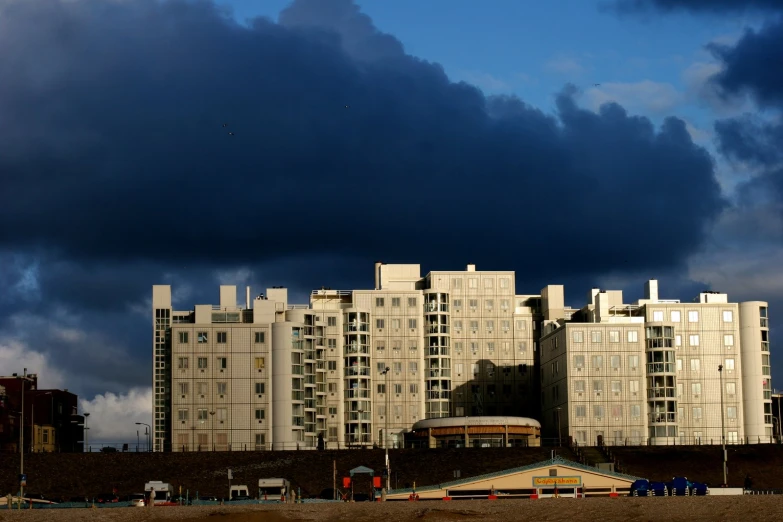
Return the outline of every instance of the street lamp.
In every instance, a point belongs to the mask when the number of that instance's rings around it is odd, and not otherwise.
[[[561,439],[561,406],[560,408],[559,406],[555,408],[557,412],[558,430],[558,446],[562,446]]]
[[[361,447],[362,439],[362,415],[364,411],[364,410],[360,408],[360,409],[357,410],[359,415],[358,416],[359,421],[358,426],[358,437],[359,447]]]
[[[148,424],[140,422],[137,422],[134,424],[139,425],[143,425],[145,426],[150,430],[145,433],[147,441],[148,452],[151,451],[151,444],[150,440],[151,432],[151,426]]]
[[[87,449],[88,453],[90,450],[88,438],[88,429],[89,431],[88,422],[88,418],[90,415],[90,413],[83,413],[85,419],[84,426],[84,431],[85,445]]]
[[[386,402],[386,408],[384,422],[384,441],[385,455],[386,477],[386,490],[389,491],[390,487],[390,471],[388,447],[388,420],[390,413],[389,396],[390,392],[388,386],[388,375],[391,367],[387,367],[381,372],[385,377],[385,387],[384,387]]]
[[[723,365],[719,365],[718,367],[720,382],[720,394],[721,400],[720,404],[721,408],[721,436],[723,456],[723,482],[724,486],[727,486],[727,454],[725,446],[725,442],[724,413],[724,399],[723,384],[722,377]]]
[[[27,370],[25,367],[22,378],[21,394],[20,431],[20,444],[19,442],[20,450],[20,499],[23,498],[24,486],[24,480],[23,482],[24,473],[24,399],[27,377]]]
[[[209,412],[211,416],[211,435],[212,449],[213,453],[215,451],[214,432],[214,417],[215,411],[213,410]]]

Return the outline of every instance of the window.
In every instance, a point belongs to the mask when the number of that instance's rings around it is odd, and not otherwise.
[[[400,327],[400,319],[396,318],[391,320],[391,328],[395,329],[399,329]]]
[[[414,341],[409,341],[409,350],[415,352],[417,349],[417,343]],[[460,352],[461,350],[462,342],[458,343],[456,343],[457,348]]]
[[[602,367],[603,361],[603,356],[599,355],[593,355],[592,358],[592,367],[596,369],[600,369]]]
[[[470,321],[470,328],[472,333],[476,333],[478,329],[478,321]]]
[[[574,358],[574,366],[577,368],[583,368],[585,362],[584,355],[575,355]]]
[[[501,321],[501,330],[504,332],[508,332],[510,329],[510,321],[506,320],[502,320],[504,321]]]
[[[412,362],[409,362],[409,371],[414,374],[418,371],[418,363],[414,361],[410,361]]]
[[[411,383],[409,386],[409,393],[413,394],[417,394],[418,392],[418,384],[414,383]]]
[[[337,383],[331,382],[333,383],[328,383],[327,386],[328,392],[333,393],[337,392]]]
[[[201,344],[203,343],[207,343],[208,341],[208,336],[207,332],[198,332],[197,335],[197,342]]]
[[[527,322],[523,320],[517,320],[516,323],[516,329],[521,331],[525,331],[526,329]]]
[[[327,340],[327,345],[329,349],[335,349],[336,347],[336,339],[330,338],[328,339]]]
[[[412,319],[408,319],[408,328],[413,329],[415,329],[417,326],[417,320],[414,318],[410,318]]]
[[[490,289],[494,287],[494,280],[490,278],[485,278],[484,281],[484,288],[486,289]]]
[[[673,322],[677,323],[681,322],[681,312],[676,310],[674,310],[670,312],[670,321]]]
[[[725,334],[724,337],[724,346],[730,347],[734,345],[734,338],[733,334]]]
[[[468,279],[468,280],[469,285],[467,286],[471,289],[476,289],[478,286],[478,279],[474,277],[472,277]]]
[[[631,369],[637,369],[639,366],[639,356],[637,355],[629,355],[628,358],[628,367]]]
[[[735,395],[736,393],[736,383],[732,382],[728,382],[730,383],[726,383],[726,393],[729,395]]]
[[[179,357],[178,360],[178,368],[181,369],[186,369],[188,368],[189,360],[187,357]]]
[[[376,350],[380,351],[384,351],[385,349],[385,341],[381,340],[380,341],[376,341]]]
[[[474,355],[477,354],[478,348],[478,343],[474,342],[471,342],[470,345],[471,351]]]
[[[500,288],[505,289],[509,288],[510,286],[510,279],[505,277],[499,279]]]
[[[331,360],[329,361],[327,361],[327,369],[330,371],[336,371],[337,369],[337,361]]]
[[[627,341],[630,343],[634,343],[638,342],[638,331],[634,330],[632,330],[627,332]]]
[[[386,393],[386,388],[385,384],[378,384],[377,387],[377,391],[379,394],[383,394]]]
[[[227,341],[227,332],[217,332],[217,343],[221,344],[225,344]]]
[[[189,342],[188,336],[188,332],[179,332],[179,342],[183,344],[185,344]]]
[[[395,353],[395,355],[399,355],[399,353],[401,350],[401,340],[397,339],[392,341],[392,349]]]
[[[729,431],[727,435],[727,441],[730,443],[737,443],[738,441],[738,432],[736,431]]]
[[[578,331],[573,331],[572,336],[573,342],[576,343],[582,343],[583,341],[583,331],[576,330]]]
[[[603,391],[603,380],[596,380],[594,381],[593,382],[593,390],[595,393],[599,393]]]
[[[491,333],[494,329],[494,321],[492,320],[487,320],[486,323],[486,328],[489,333]]]
[[[612,382],[611,380],[611,388],[613,393],[621,393],[622,391],[622,385],[621,381],[617,380],[613,380]]]
[[[585,381],[583,380],[578,380],[574,381],[574,391],[578,393],[583,393],[585,390]]]
[[[263,369],[265,366],[265,358],[263,357],[257,357],[254,359],[254,363],[255,369]]]
[[[696,347],[694,346],[699,346],[699,335],[697,334],[693,334],[689,336],[689,346]]]
[[[601,343],[602,341],[602,336],[601,331],[591,331],[591,341],[594,343]]]
[[[469,302],[469,306],[471,311],[475,312],[477,310],[477,306],[478,300],[476,299],[470,299]]]
[[[618,331],[609,331],[609,341],[612,343],[619,343],[620,341],[620,332]]]
[[[682,336],[680,335],[676,335],[675,338],[675,346],[678,347],[682,346]]]
[[[506,299],[501,299],[500,303],[501,310],[505,311],[509,311],[508,310],[510,306],[510,300]]]
[[[693,407],[692,410],[692,418],[695,420],[701,420],[702,418],[702,408],[700,407]]]
[[[731,310],[724,310],[722,316],[723,314],[723,322],[725,322],[729,323],[733,322],[733,311]]]
[[[376,328],[381,329],[382,329],[386,326],[385,325],[384,319],[376,319]]]
[[[623,410],[622,405],[616,404],[612,406],[612,416],[615,418],[619,418],[623,416]]]
[[[456,311],[459,311],[460,308],[462,308],[462,299],[454,299],[453,301],[453,305]]]
[[[612,368],[614,369],[618,369],[621,367],[620,356],[618,355],[612,355],[610,358],[610,363]]]
[[[221,369],[226,369],[227,367],[227,358],[225,357],[218,357],[217,360],[218,368]]]
[[[222,421],[228,420],[227,419],[227,409],[225,408],[217,408],[216,411],[216,416],[217,420]]]
[[[678,371],[682,371],[683,367],[683,360],[678,358],[677,360],[676,358],[676,370]]]
[[[391,365],[393,366],[393,371],[396,373],[401,373],[402,371],[402,363],[400,362],[395,362]]]
[[[735,361],[732,357],[732,359],[726,359],[725,362],[725,369],[731,371],[735,369]]]
[[[693,323],[698,322],[699,318],[699,313],[698,311],[690,310],[692,311],[688,311],[688,321],[689,323]]]
[[[660,322],[664,321],[664,312],[661,310],[657,310],[653,311],[653,321],[656,322]]]
[[[521,341],[517,342],[517,348],[520,353],[525,353],[527,348],[527,344],[526,341]]]
[[[189,416],[189,412],[188,409],[179,409],[178,412],[178,420],[183,421],[187,421]]]
[[[400,307],[400,298],[398,297],[393,297],[392,300],[392,307],[396,307],[396,308]]]
[[[727,407],[727,418],[730,419],[736,419],[737,417],[737,408],[734,406],[731,406]]]
[[[492,311],[494,306],[494,300],[490,299],[486,299],[488,300],[485,300],[485,307],[488,311]]]
[[[408,307],[416,307],[417,305],[417,299],[414,297],[409,297],[407,300]]]
[[[265,341],[265,332],[255,332],[254,335],[254,342],[258,344],[266,342]]]
[[[394,389],[394,393],[397,394],[401,394],[402,392],[402,384],[395,384],[393,385]]]
[[[384,362],[377,362],[376,367],[377,368],[377,372],[381,373],[385,371],[386,367],[386,363]]]
[[[384,298],[382,297],[376,297],[375,303],[376,307],[384,307]]]
[[[179,390],[180,395],[187,395],[189,392],[189,383],[185,382],[180,382],[178,386]]]
[[[456,278],[452,280],[452,285],[454,289],[461,289],[462,287],[462,279]]]
[[[601,405],[594,405],[593,408],[593,413],[594,417],[600,418],[604,416],[604,407]]]
[[[265,410],[263,409],[255,409],[255,419],[258,420],[264,420],[265,418]]]
[[[227,383],[225,382],[217,382],[216,385],[216,393],[219,395],[225,395],[227,392]]]
[[[678,384],[677,382],[677,397],[680,398],[682,397],[683,393],[684,386],[683,383],[679,382]],[[682,416],[679,417],[682,418]]]
[[[330,327],[336,327],[337,325],[337,317],[331,316],[327,318],[327,326]]]
[[[639,390],[639,381],[637,380],[633,380],[629,381],[629,393],[630,391],[632,395],[638,394]]]
[[[199,357],[198,360],[198,368],[201,369],[206,369],[207,367],[207,358],[205,357]]]
[[[584,405],[577,405],[575,409],[577,418],[584,418],[586,415],[586,406]]]
[[[255,393],[259,395],[260,395],[265,393],[265,383],[255,383]]]
[[[695,397],[699,397],[701,393],[701,383],[697,382],[696,383],[692,383],[692,395]]]
[[[692,372],[696,372],[700,371],[700,359],[691,359],[690,362],[690,368]]]
[[[198,394],[201,395],[207,395],[208,393],[208,383],[204,382],[198,382],[197,385]]]

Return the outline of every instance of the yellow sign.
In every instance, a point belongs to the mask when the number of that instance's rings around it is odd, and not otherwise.
[[[548,476],[546,477],[532,477],[532,483],[533,487],[581,487],[582,483],[580,476]]]

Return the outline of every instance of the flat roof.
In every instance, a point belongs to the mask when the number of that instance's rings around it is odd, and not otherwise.
[[[495,426],[500,425],[541,427],[541,424],[537,420],[530,418],[510,416],[476,416],[474,417],[466,416],[460,417],[451,417],[427,419],[418,421],[412,426],[412,430],[431,428],[453,427],[474,426]]]

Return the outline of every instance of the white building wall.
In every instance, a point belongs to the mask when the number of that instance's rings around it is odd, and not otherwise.
[[[745,432],[749,442],[769,441],[773,434],[770,365],[768,317],[762,317],[761,310],[768,311],[768,303],[760,301],[744,302],[739,305],[739,316],[740,348],[743,360],[742,375]]]

